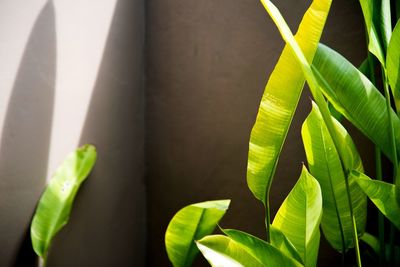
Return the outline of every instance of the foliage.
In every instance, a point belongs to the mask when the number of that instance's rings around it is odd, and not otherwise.
[[[71,154],[69,154],[53,176],[42,195],[39,202],[31,224],[31,238],[33,248],[37,255],[43,259],[44,263],[46,263],[48,252],[54,237],[68,222],[75,197],[81,185],[91,171],[95,163],[97,155],[95,147],[91,145],[84,145]]]
[[[396,19],[394,6],[388,1],[359,0],[364,15],[369,54],[359,70],[341,55],[319,41],[331,4],[331,0],[314,0],[305,14],[295,37],[291,32],[280,12],[269,0],[260,1],[273,20],[286,44],[279,60],[267,83],[250,139],[247,178],[248,185],[254,196],[264,204],[266,211],[266,241],[237,230],[222,230],[224,235],[197,235],[189,216],[185,219],[174,217],[171,222],[179,220],[180,233],[174,228],[174,242],[183,242],[187,245],[179,253],[192,249],[195,244],[212,266],[316,266],[318,254],[320,234],[319,225],[331,246],[343,254],[354,248],[357,267],[362,266],[359,238],[369,245],[378,256],[380,266],[393,266],[398,256],[394,241],[395,228],[391,227],[389,241],[385,236],[384,217],[400,230],[400,181],[398,169],[398,154],[400,150],[400,120],[397,109],[400,105],[400,21],[392,30],[392,18]],[[310,174],[304,166],[298,181],[281,206],[272,223],[270,222],[269,193],[276,166],[305,81],[307,81],[314,99],[311,112],[302,126],[302,136]],[[343,125],[336,119],[343,116],[376,145],[376,180],[369,178],[364,172],[361,158],[351,137]],[[367,197],[371,200],[382,214],[379,218],[379,236],[375,237],[365,232],[367,221]],[[393,163],[393,179],[383,182],[381,176],[381,152]],[[382,84],[377,84],[376,73],[381,70]],[[226,210],[211,223],[216,225]],[[171,259],[174,266],[187,266],[175,262]],[[166,238],[167,251],[171,249],[169,243]],[[184,234],[190,227],[192,234]],[[172,234],[169,226],[166,236]],[[395,105],[390,104],[393,97]],[[400,3],[396,1],[397,10]]]

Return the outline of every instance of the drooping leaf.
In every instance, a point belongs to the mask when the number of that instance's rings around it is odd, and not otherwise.
[[[54,237],[68,221],[74,200],[80,186],[87,177],[92,169],[95,163],[97,155],[95,147],[91,145],[85,145],[68,155],[60,167],[59,167],[50,181],[41,197],[32,221],[30,230],[31,234],[32,246],[37,255],[46,259],[49,248]]]
[[[246,267],[250,266],[261,267],[273,267],[277,266],[288,267],[299,267],[303,265],[294,260],[289,258],[273,246],[251,235],[238,231],[230,230],[228,234],[232,235],[228,237],[220,235],[207,236],[196,242],[198,247],[204,256],[212,266],[219,267],[226,267],[237,266]]]
[[[354,66],[338,53],[324,45],[320,44],[314,58],[313,65],[321,76],[316,75],[322,87],[324,94],[335,107],[342,114],[365,135],[374,142],[389,159],[392,159],[392,155],[390,141],[388,137],[389,129],[389,121],[385,99],[371,82]],[[395,133],[397,153],[400,153],[400,121],[393,110],[391,110],[392,114],[393,125]]]
[[[360,0],[360,2],[363,14],[367,33],[368,33],[368,50],[377,57],[383,66],[385,65],[385,60],[384,51],[381,43],[382,43],[380,36],[380,15],[378,11],[382,9],[378,6],[381,1],[367,0]]]
[[[387,56],[387,64],[386,62],[387,70],[387,74],[390,85],[394,96],[396,107],[400,112],[400,19],[396,25],[393,31],[392,37],[391,37],[388,49]]]
[[[322,214],[322,198],[320,186],[315,178],[303,167],[301,175],[298,181],[285,200],[279,209],[273,221],[272,225],[281,231],[293,244],[299,253],[303,261],[305,266],[316,266],[319,246],[320,235],[319,226]]]
[[[303,73],[299,70],[299,66],[290,48],[286,45],[281,56],[267,83],[264,94],[262,98],[256,121],[251,133],[249,148],[249,154],[247,174],[247,179],[248,185],[254,196],[265,204],[267,191],[268,191],[272,180],[280,153],[300,97],[305,80]],[[305,14],[295,38],[303,51],[308,62],[311,62],[321,35],[331,4],[331,0],[314,0],[307,12]]]
[[[194,241],[200,239],[205,236],[212,233],[220,220],[224,215],[230,204],[230,200],[217,200],[198,203],[187,206],[178,211],[169,224],[165,236],[165,243],[168,256],[174,267],[182,267],[191,266],[194,259],[199,252]]]
[[[371,179],[364,174],[356,171],[352,171],[351,175],[355,177],[357,182],[362,189],[381,212],[387,218],[400,230],[400,206],[396,198],[396,189],[395,185],[381,181]]]
[[[302,128],[302,136],[310,172],[318,181],[321,187],[323,202],[323,213],[321,223],[321,227],[326,238],[331,245],[337,250],[344,253],[350,248],[354,247],[352,218],[350,212],[349,203],[345,179],[345,174],[342,168],[340,158],[331,138],[317,106],[313,102],[313,107],[311,112],[305,121]],[[367,197],[359,187],[354,179],[350,178],[349,183],[352,205],[358,233],[362,234],[365,230],[367,214]],[[347,152],[344,160],[347,161],[346,165],[361,172],[364,171],[360,157],[350,136],[342,125],[335,120],[335,125],[341,141],[340,146],[346,148]]]
[[[278,256],[283,261],[285,261],[287,266],[299,265],[299,263],[302,263],[302,260],[295,248],[285,236],[276,228],[272,227],[271,232],[271,242],[269,243],[265,242],[265,241],[244,232],[232,229],[223,229],[223,231],[227,236],[240,245],[250,254],[261,262],[265,264],[271,261],[274,256],[269,255],[276,252],[276,248],[281,253],[287,257]],[[270,248],[271,244],[275,249]],[[294,263],[293,261],[298,261]]]

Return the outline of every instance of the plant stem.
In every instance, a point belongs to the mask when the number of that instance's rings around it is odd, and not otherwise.
[[[270,212],[269,201],[269,197],[267,197],[267,200],[265,206],[266,214],[265,218],[266,234],[266,240],[269,244],[270,242],[270,230],[271,226],[270,219]]]
[[[384,87],[384,92],[386,100],[386,104],[389,122],[389,137],[392,150],[393,162],[393,182],[398,188],[400,180],[400,179],[397,179],[398,167],[398,159],[396,146],[395,139],[394,129],[393,124],[393,120],[391,110],[392,110],[390,100],[390,95],[387,76],[385,71],[383,67],[382,68],[382,75]],[[394,262],[394,241],[395,229],[393,225],[394,224],[391,224],[390,231],[390,246],[389,257],[390,265],[393,266]]]
[[[380,267],[385,267],[385,254],[386,256],[385,247],[385,234],[384,217],[382,213],[378,210],[378,225],[379,247],[379,261]],[[376,146],[375,147],[375,159],[376,175],[376,179],[380,181],[382,181],[382,174],[381,157],[381,153],[380,149]]]
[[[385,230],[384,217],[382,213],[378,209],[378,227],[379,249],[379,267],[385,267],[385,254],[386,256],[385,247]],[[382,171],[381,156],[381,152],[378,146],[375,146],[375,157],[376,179],[382,182]],[[376,83],[375,70],[375,60],[371,52],[368,52],[368,61],[369,73],[368,77],[374,86],[378,88]]]

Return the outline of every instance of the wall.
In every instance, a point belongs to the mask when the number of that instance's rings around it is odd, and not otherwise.
[[[52,247],[48,266],[144,266],[145,220],[144,151],[144,2],[139,0],[46,1],[42,0],[27,1],[17,0],[0,2],[0,86],[0,128],[2,132],[0,151],[0,210],[2,215],[0,222],[0,266],[34,266],[36,261],[31,249],[28,228],[35,206],[47,180],[66,154],[80,144],[91,143],[96,145],[99,155],[96,167],[78,195],[68,226],[60,232]]]
[[[147,260],[148,266],[168,266],[163,240],[168,222],[179,209],[191,203],[214,199],[232,199],[231,207],[221,223],[222,227],[241,229],[261,237],[265,236],[262,205],[254,199],[246,185],[246,168],[249,136],[265,84],[283,48],[283,43],[274,25],[258,1],[245,1],[147,0],[147,49],[148,53],[147,102],[147,132],[148,232]],[[356,64],[360,63],[365,56],[363,24],[358,0],[334,0],[323,41],[341,52]],[[310,97],[306,92],[301,100],[280,159],[272,189],[272,210],[274,214],[298,178],[305,158],[300,135],[300,126],[310,110]],[[275,1],[292,28],[296,28],[310,1],[302,0]],[[341,258],[323,242],[318,266],[338,266]],[[205,262],[199,258],[196,266],[206,266]],[[363,150],[372,148],[362,145]]]

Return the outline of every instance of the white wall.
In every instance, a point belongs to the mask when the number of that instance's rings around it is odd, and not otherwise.
[[[111,266],[116,263],[139,266],[143,261],[144,248],[145,216],[143,173],[143,99],[144,3],[140,0],[100,0],[80,1],[76,0],[0,1],[0,99],[0,216],[0,266],[29,265],[32,260],[28,230],[32,214],[44,185],[66,154],[82,143],[93,143],[98,147],[99,159],[93,173],[78,196],[70,223],[60,234],[54,244],[50,257],[50,266]]]

